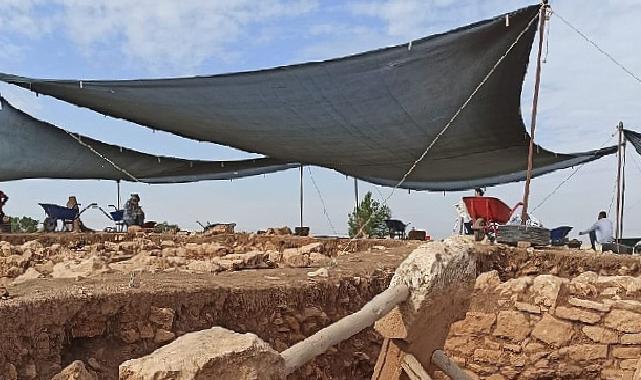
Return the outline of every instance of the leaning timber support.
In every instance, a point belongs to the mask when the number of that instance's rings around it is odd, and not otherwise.
[[[467,375],[454,361],[447,357],[445,353],[441,350],[436,350],[432,355],[432,363],[437,367],[441,369],[445,374],[449,376],[451,380],[471,380],[470,376]]]
[[[323,329],[281,353],[288,375],[330,348],[372,325],[386,338],[372,379],[399,379],[403,371],[417,379],[428,379],[434,368],[430,369],[433,351],[442,348],[451,323],[462,318],[461,311],[466,309],[476,273],[476,264],[471,254],[472,243],[463,237],[453,237],[443,242],[426,243],[415,249],[397,269],[388,289],[371,300],[360,310]]]
[[[396,306],[407,299],[409,295],[409,287],[405,285],[396,285],[377,295],[360,310],[321,330],[297,344],[282,352],[281,355],[285,361],[286,372],[289,374],[326,351],[331,347],[345,340],[372,325]]]

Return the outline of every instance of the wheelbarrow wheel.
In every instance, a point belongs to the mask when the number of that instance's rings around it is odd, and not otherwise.
[[[49,217],[46,217],[43,223],[45,233],[46,232],[54,232],[57,226],[57,220],[53,218]]]

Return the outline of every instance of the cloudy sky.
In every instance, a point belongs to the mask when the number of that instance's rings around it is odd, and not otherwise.
[[[450,29],[528,5],[533,1],[469,0],[379,0],[345,1],[297,0],[138,0],[0,0],[0,71],[33,77],[52,78],[119,79],[201,75],[240,71],[335,57],[399,43]],[[641,130],[641,84],[621,70],[558,19],[552,16],[542,82],[537,139],[545,147],[562,152],[590,150],[615,141],[611,138],[617,123],[622,120],[629,129]],[[176,223],[191,230],[197,228],[196,221],[236,222],[241,230],[252,231],[270,226],[298,224],[298,171],[292,171],[240,180],[173,185],[122,184],[123,196],[137,190],[149,219]],[[104,141],[152,153],[198,159],[238,159],[250,156],[243,152],[211,144],[199,143],[103,116],[90,111],[2,84],[0,91],[14,105],[39,118]],[[552,0],[553,9],[589,36],[633,72],[641,76],[641,53],[637,36],[641,35],[641,0]],[[548,226],[571,225],[581,229],[590,225],[600,209],[608,210],[612,201],[616,164],[614,157],[586,165],[533,213]],[[75,194],[85,204],[95,202],[105,205],[116,202],[116,183],[105,181],[32,180],[1,183],[0,187],[11,197],[6,213],[44,218],[37,202],[65,203],[68,195]],[[322,167],[305,170],[305,221],[315,233],[346,233],[346,215],[353,206],[353,181]],[[389,202],[395,216],[439,238],[451,232],[456,216],[453,206],[464,193],[438,193],[397,191]],[[641,160],[635,153],[629,152],[626,235],[641,235]],[[533,180],[532,204],[536,206],[574,171],[569,169]],[[514,205],[522,197],[523,183],[492,187],[488,192]],[[530,113],[533,76],[528,74],[522,99],[524,116]],[[88,211],[83,220],[92,227],[104,227],[108,220],[96,211]],[[388,194],[389,189],[360,184],[361,193],[371,189],[377,197]],[[326,207],[327,217],[312,178],[317,185]]]

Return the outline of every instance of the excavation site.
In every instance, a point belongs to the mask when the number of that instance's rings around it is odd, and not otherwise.
[[[9,234],[0,236],[0,274],[5,285],[0,311],[3,323],[0,357],[1,379],[431,379],[633,379],[641,354],[641,263],[637,256],[603,254],[565,248],[519,248],[456,236],[441,242],[378,240],[319,239],[277,234],[268,235],[244,234],[205,235],[121,234]]]

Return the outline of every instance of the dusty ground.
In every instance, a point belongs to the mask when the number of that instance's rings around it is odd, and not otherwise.
[[[167,241],[168,236],[146,236],[131,247],[126,241],[115,248],[92,236],[73,239],[73,235],[52,236],[38,236],[42,244],[28,243],[30,237],[14,236],[12,241],[23,246],[9,248],[9,255],[3,255],[7,275],[40,268],[44,277],[14,283],[21,275],[7,279],[15,281],[7,287],[12,298],[0,301],[0,317],[4,321],[0,349],[0,369],[6,373],[17,372],[17,379],[48,379],[63,367],[77,359],[96,365],[101,379],[116,379],[118,365],[124,360],[145,355],[179,335],[214,326],[221,326],[235,331],[255,333],[278,350],[282,350],[329,324],[358,309],[376,294],[385,289],[393,271],[417,243],[374,241],[361,241],[351,254],[339,255],[346,241],[276,236],[270,237],[244,235],[217,237],[177,237],[173,240],[195,251],[203,247],[193,244],[213,244],[230,248],[222,257],[217,253],[211,257],[189,257],[188,261],[226,260],[225,256],[260,256],[262,261],[253,259],[238,267],[216,272],[201,272],[187,268],[185,263],[120,270],[123,263],[137,256],[156,257],[149,253]],[[338,346],[294,374],[290,378],[364,379],[369,377],[380,346],[380,338],[370,329]],[[92,260],[91,270],[73,269],[71,278],[51,278],[56,273],[44,270],[43,263],[53,261],[57,264],[80,263]],[[315,271],[320,267],[327,268],[327,276],[310,277],[307,273]],[[162,324],[158,322],[159,309],[171,317],[171,322]],[[272,251],[273,262],[265,251]],[[243,269],[247,264],[257,269]],[[13,378],[0,374],[0,379]],[[133,251],[123,253],[123,247]]]
[[[418,243],[383,240],[361,240],[346,249],[346,240],[243,234],[213,236],[94,234],[38,234],[34,235],[0,235],[0,284],[5,284],[12,298],[0,301],[0,318],[3,322],[0,338],[0,379],[47,379],[74,360],[83,360],[103,379],[117,379],[117,365],[127,359],[143,356],[186,332],[219,326],[243,333],[254,333],[280,351],[360,308],[375,295],[385,289],[396,267]],[[640,276],[641,268],[638,257],[591,254],[581,251],[550,249],[534,250],[497,246],[477,245],[478,273],[495,270],[502,281],[521,276],[553,275],[561,277],[573,277],[587,270],[603,275]],[[382,339],[371,328],[333,348],[292,375],[290,379],[369,379]]]

